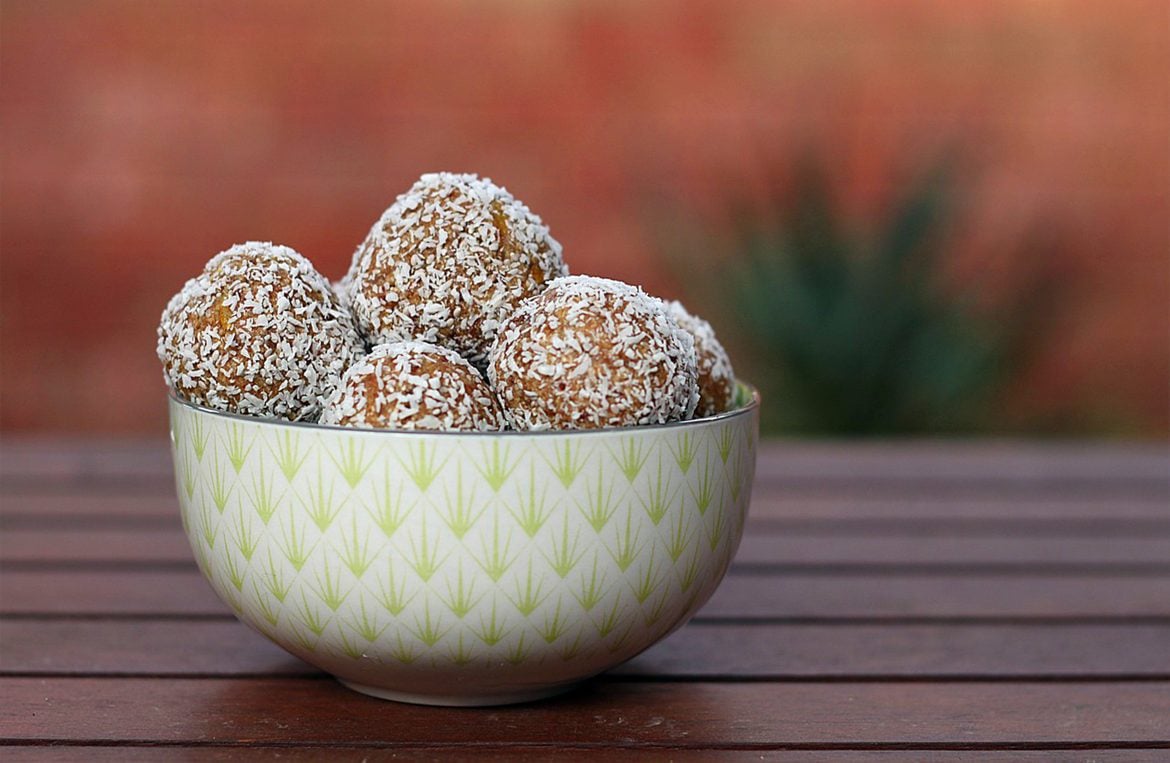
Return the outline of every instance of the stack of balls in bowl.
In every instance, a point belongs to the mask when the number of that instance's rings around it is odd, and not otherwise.
[[[170,300],[159,323],[157,348],[166,380],[177,396],[208,408],[253,416],[363,428],[485,431],[579,429],[657,424],[716,414],[732,407],[736,385],[729,359],[707,322],[634,286],[608,279],[568,275],[561,248],[539,217],[500,186],[471,174],[426,173],[385,211],[355,253],[348,273],[335,285],[318,273],[307,259],[286,246],[254,242],[237,245],[216,256]]]

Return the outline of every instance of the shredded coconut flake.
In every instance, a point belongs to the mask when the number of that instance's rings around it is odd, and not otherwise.
[[[403,429],[499,431],[504,428],[504,419],[494,395],[479,373],[469,362],[453,351],[418,341],[379,344],[365,357],[347,370],[338,389],[325,405],[321,423],[351,427]]]
[[[324,397],[333,393],[345,368],[365,351],[348,310],[340,302],[329,284],[305,258],[290,248],[266,242],[248,242],[232,247],[210,259],[201,275],[188,281],[166,306],[159,325],[157,351],[164,368],[164,380],[183,398],[218,410],[292,420],[316,420]]]
[[[488,375],[504,409],[505,416],[514,428],[527,430],[592,428],[662,423],[689,418],[699,402],[694,341],[668,314],[662,302],[636,287],[610,279],[578,276],[555,279],[542,294],[523,303],[505,322],[489,355]]]
[[[425,175],[387,209],[358,248],[346,279],[347,295],[360,329],[372,343],[419,340],[451,348],[475,363],[482,363],[502,321],[525,299],[540,292],[552,278],[567,275],[561,247],[538,216],[500,186],[471,174],[435,173]]]
[[[697,363],[699,391],[699,402],[695,412],[695,416],[709,416],[731,409],[735,396],[735,378],[729,355],[718,340],[710,323],[698,316],[691,314],[678,300],[665,303],[669,315],[694,338]]]

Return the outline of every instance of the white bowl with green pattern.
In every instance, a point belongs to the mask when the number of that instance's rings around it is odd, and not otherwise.
[[[575,432],[436,433],[359,430],[272,421],[221,413],[170,399],[171,437],[182,520],[200,569],[221,599],[245,622],[286,650],[366,694],[403,701],[450,705],[506,704],[549,696],[634,657],[681,625],[706,602],[722,579],[739,544],[754,474],[758,427],[758,397],[741,385],[739,406],[727,414],[669,425]]]

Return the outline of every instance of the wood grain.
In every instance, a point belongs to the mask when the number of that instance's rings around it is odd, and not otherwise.
[[[1170,639],[1170,624],[1052,625],[860,625],[838,626],[762,623],[750,625],[693,622],[612,674],[649,681],[694,678],[749,680],[768,679],[913,679],[1042,677],[1047,680],[1094,677],[1170,678],[1166,652]],[[19,620],[0,623],[0,674],[161,676],[314,675],[319,671],[297,660],[235,620],[210,621]]]
[[[1052,535],[997,538],[991,543],[986,536],[945,533],[919,533],[899,532],[850,534],[779,530],[771,525],[750,522],[735,560],[737,565],[830,566],[869,566],[902,569],[926,566],[933,567],[1013,566],[1021,570],[1053,568],[1072,571],[1096,568],[1103,570],[1145,570],[1170,574],[1170,536],[1122,537],[1096,537]],[[7,529],[0,547],[0,564],[15,569],[21,565],[42,568],[83,564],[194,565],[192,552],[176,518],[168,528],[69,529]]]
[[[1053,575],[975,574],[965,571],[951,575],[902,573],[881,574],[827,573],[741,574],[728,576],[700,615],[710,617],[752,619],[791,618],[889,618],[1038,617],[1085,618],[1151,616],[1170,617],[1170,576]],[[7,571],[0,575],[0,614],[123,615],[225,615],[229,613],[197,571],[162,569],[149,572],[115,570]]]
[[[564,697],[524,706],[466,710],[390,704],[356,694],[331,681],[298,679],[172,679],[162,683],[148,679],[4,678],[0,680],[0,738],[25,740],[128,741],[151,739],[165,742],[412,745],[422,744],[555,744],[623,747],[740,748],[763,746],[974,744],[1097,743],[1169,743],[1170,683],[962,684],[773,684],[651,683],[595,681]]]
[[[781,523],[787,527],[849,528],[894,523],[908,528],[921,527],[989,528],[1005,535],[1016,527],[1058,529],[1062,527],[1121,528],[1129,521],[1159,527],[1162,534],[1170,534],[1170,496],[1159,495],[1045,496],[987,495],[974,497],[951,491],[927,496],[900,493],[891,497],[873,493],[864,488],[856,490],[835,490],[828,486],[815,494],[757,484],[753,490],[751,518]],[[0,527],[38,529],[114,526],[171,526],[180,511],[171,478],[161,480],[159,489],[145,490],[135,486],[106,490],[91,490],[84,487],[49,485],[4,490],[0,485]]]
[[[6,760],[247,760],[624,759],[883,760],[1042,760],[1147,760],[1170,752],[1170,451],[1165,446],[999,443],[762,444],[748,532],[730,576],[697,618],[665,641],[572,695],[515,709],[450,710],[383,703],[347,691],[237,622],[196,571],[181,532],[166,443],[6,442],[0,446],[0,757]]]
[[[244,743],[237,745],[156,745],[129,746],[133,743],[98,746],[0,746],[0,757],[10,763],[39,763],[75,759],[96,763],[146,761],[318,761],[336,761],[340,763],[378,763],[382,761],[575,761],[601,759],[608,761],[763,761],[767,763],[795,763],[829,761],[836,763],[902,763],[912,748],[851,750],[837,745],[827,749],[776,750],[757,747],[745,750],[728,749],[632,748],[585,746],[521,745],[502,744],[394,746],[390,748],[346,745],[267,746]],[[1108,763],[1146,763],[1164,753],[1164,748],[1102,749],[1101,745],[1047,744],[1040,750],[1025,750],[1014,744],[1004,751],[970,744],[958,751],[929,747],[929,760],[944,763],[978,760],[982,763],[1077,761]]]
[[[758,454],[757,480],[761,486],[780,485],[817,492],[827,486],[861,486],[873,491],[892,487],[904,493],[939,487],[977,492],[989,486],[993,493],[1047,491],[1051,493],[1110,491],[1115,494],[1170,496],[1170,449],[1164,443],[1041,443],[1000,441],[962,442],[773,442],[761,443]],[[166,441],[110,441],[16,440],[9,438],[0,444],[0,489],[23,488],[34,485],[108,487],[124,487],[132,485],[166,486],[171,472],[169,445]]]

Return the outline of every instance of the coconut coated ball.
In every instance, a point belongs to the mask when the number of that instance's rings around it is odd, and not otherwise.
[[[466,360],[451,350],[420,342],[399,342],[377,345],[369,354],[346,371],[341,384],[325,406],[321,423],[351,427],[398,429],[498,431],[504,429],[504,419],[494,395],[478,371]]]
[[[489,356],[488,375],[510,425],[519,430],[583,429],[663,423],[690,418],[699,399],[694,341],[667,313],[661,301],[626,283],[600,278],[577,276],[556,279],[539,295],[525,302],[505,321]]]
[[[735,398],[735,377],[728,354],[718,340],[711,325],[705,320],[688,312],[679,301],[665,302],[668,312],[682,328],[692,336],[695,346],[698,374],[699,402],[694,415],[701,417],[714,415],[731,409]]]
[[[191,280],[170,301],[162,315],[158,331],[157,353],[163,365],[164,378],[177,395],[191,402],[222,411],[290,420],[317,420],[324,397],[333,393],[343,372],[365,349],[351,317],[327,282],[306,259],[292,249],[270,243],[250,242],[231,247],[210,260],[201,275]]]
[[[503,188],[473,174],[432,173],[424,175],[384,213],[357,250],[348,275],[350,303],[360,329],[371,343],[413,340],[424,341],[453,349],[477,364],[483,362],[501,323],[523,300],[540,292],[551,279],[568,274],[560,246],[540,219]]]

